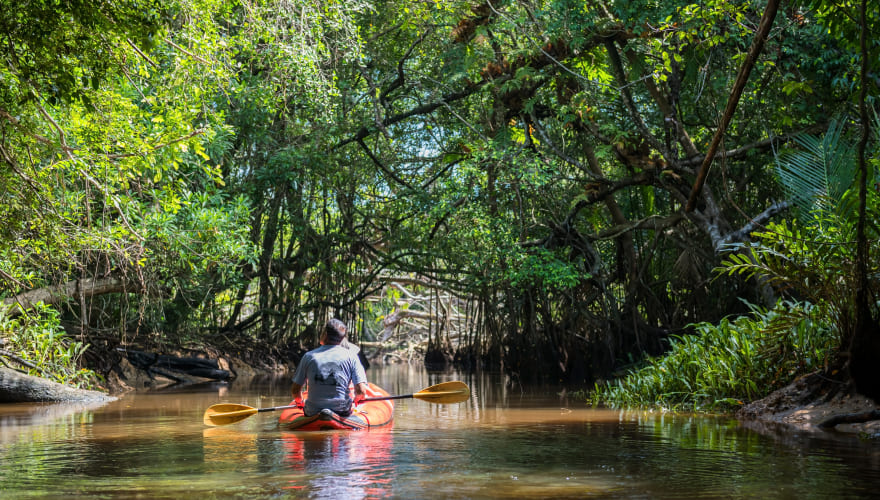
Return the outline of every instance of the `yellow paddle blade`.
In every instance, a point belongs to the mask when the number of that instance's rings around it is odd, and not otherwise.
[[[259,409],[244,405],[228,403],[214,404],[206,410],[203,419],[204,425],[215,426],[219,426],[231,424],[245,419],[258,412]]]
[[[468,386],[462,382],[458,381],[452,381],[434,385],[413,394],[413,398],[439,404],[451,404],[466,401],[470,396],[470,390]]]

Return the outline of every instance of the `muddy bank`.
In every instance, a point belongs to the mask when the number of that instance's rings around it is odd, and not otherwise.
[[[249,351],[243,355],[232,354],[208,347],[158,352],[135,346],[116,347],[90,350],[86,367],[95,371],[101,378],[99,390],[83,390],[57,383],[44,378],[28,375],[12,369],[0,367],[0,403],[101,403],[115,400],[119,396],[131,391],[162,390],[213,382],[222,383],[234,380],[249,380],[266,377],[275,378],[292,372],[294,366],[292,362],[267,352]]]
[[[182,385],[252,379],[259,377],[277,377],[293,371],[294,365],[290,362],[265,353],[259,354],[251,353],[247,359],[234,354],[222,352],[215,348],[189,349],[181,349],[170,352],[155,352],[138,348],[116,348],[114,355],[116,362],[105,369],[106,390],[111,394],[119,395],[134,390],[157,390]]]
[[[872,439],[880,439],[880,405],[868,398],[855,392],[851,384],[834,375],[822,373],[813,373],[801,377],[787,386],[772,393],[767,397],[744,406],[736,415],[747,427],[776,434],[789,431],[826,432]]]

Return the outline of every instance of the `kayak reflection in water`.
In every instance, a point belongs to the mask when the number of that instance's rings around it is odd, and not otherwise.
[[[291,392],[296,405],[303,407],[306,416],[318,414],[324,409],[328,409],[343,417],[351,414],[352,406],[357,406],[366,397],[367,381],[365,371],[358,357],[358,349],[348,343],[346,339],[347,327],[341,320],[334,318],[327,322],[322,333],[320,341],[322,345],[304,355],[297,367],[292,380]],[[303,385],[308,386],[307,399],[303,405]],[[354,385],[354,398],[351,398],[350,385]]]
[[[394,479],[398,475],[395,461],[393,434],[388,427],[381,427],[365,432],[343,433],[287,433],[282,436],[284,454],[283,463],[286,467],[286,473],[279,475],[289,482],[282,487],[295,498],[326,498],[379,499],[393,497]]]

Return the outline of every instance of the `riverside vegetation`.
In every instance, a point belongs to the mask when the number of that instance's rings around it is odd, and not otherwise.
[[[125,0],[108,4],[0,1],[0,197],[0,333],[0,362],[77,385],[105,385],[116,353],[129,347],[151,351],[217,350],[238,356],[289,361],[317,342],[318,327],[332,314],[352,325],[352,338],[377,358],[420,359],[430,366],[504,370],[511,380],[593,387],[592,402],[730,410],[814,370],[841,379],[853,391],[880,398],[878,301],[878,94],[880,13],[861,2],[711,2],[439,1],[315,1]]]

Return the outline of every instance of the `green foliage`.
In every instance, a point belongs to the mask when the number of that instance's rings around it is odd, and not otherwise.
[[[555,290],[573,288],[580,280],[590,277],[579,272],[577,268],[561,259],[552,252],[541,247],[534,253],[515,255],[511,255],[511,265],[508,277],[511,286],[518,289],[535,289],[545,293]]]
[[[250,200],[225,188],[235,130],[226,124],[219,104],[234,86],[234,61],[238,43],[253,45],[255,40],[228,36],[227,26],[215,23],[214,15],[231,15],[227,2],[207,0],[183,1],[172,3],[161,16],[163,35],[155,19],[132,28],[145,31],[118,37],[106,30],[85,31],[62,12],[59,19],[70,32],[52,32],[56,38],[73,37],[81,46],[81,64],[86,65],[93,57],[103,65],[100,81],[62,91],[73,98],[55,99],[38,86],[31,89],[33,99],[16,98],[12,109],[0,102],[0,109],[17,115],[2,122],[7,129],[2,145],[5,165],[0,183],[13,201],[0,207],[0,216],[9,222],[2,227],[0,254],[4,269],[1,297],[79,277],[110,273],[138,284],[132,288],[151,292],[145,301],[154,301],[156,289],[185,299],[194,306],[219,288],[237,283],[243,264],[255,262],[255,252],[248,227],[252,216]],[[116,21],[139,22],[137,16],[158,16],[141,3],[88,6],[70,15],[111,15],[113,10],[133,9],[131,18],[115,16]],[[36,49],[24,39],[15,48],[25,54]],[[6,66],[12,78],[21,78],[22,67]],[[47,9],[66,10],[70,5],[45,5]],[[109,319],[115,326],[125,327],[125,320]],[[23,10],[17,14],[24,17],[39,14]],[[7,36],[27,36],[13,29]],[[124,295],[116,298],[123,305],[130,298]],[[30,8],[42,2],[28,2]]]
[[[86,0],[73,0],[62,2],[43,0],[24,1],[4,0],[0,3],[0,51],[3,63],[0,67],[0,81],[6,81],[0,88],[0,107],[8,110],[13,101],[11,92],[21,92],[27,101],[44,94],[50,103],[73,100],[90,103],[89,90],[97,90],[113,71],[113,53],[124,43],[138,44],[147,52],[154,46],[161,27],[163,12],[162,2],[151,0],[123,0],[111,2],[94,2]],[[19,89],[13,82],[24,87]]]
[[[797,142],[807,151],[786,155],[780,160],[779,173],[794,200],[801,205],[803,224],[796,221],[769,224],[766,230],[753,233],[754,243],[734,246],[722,263],[721,273],[751,277],[762,285],[807,300],[803,304],[778,303],[774,310],[765,312],[755,309],[752,318],[740,317],[732,322],[725,318],[717,325],[702,323],[695,325],[698,335],[676,338],[668,354],[627,375],[624,379],[596,389],[592,399],[618,405],[655,405],[672,408],[693,407],[699,409],[728,408],[765,395],[799,375],[827,365],[850,335],[855,322],[853,306],[857,280],[854,272],[855,252],[855,193],[847,191],[853,177],[852,145],[841,140],[841,126],[834,123],[823,140],[801,135]],[[872,189],[868,196],[868,221],[878,221],[878,196]],[[878,227],[870,223],[871,254],[878,252]],[[876,275],[876,264],[872,264],[868,274]]]
[[[724,318],[717,325],[703,322],[693,325],[696,333],[672,338],[669,353],[661,357],[648,359],[643,366],[635,369],[622,378],[603,385],[597,384],[589,399],[593,402],[623,407],[637,407],[656,406],[669,409],[730,410],[746,402],[758,399],[787,384],[798,376],[825,366],[839,347],[839,338],[829,322],[821,314],[821,310],[808,303],[779,302],[771,311],[754,308],[751,315],[732,319]]]
[[[253,263],[256,259],[256,251],[248,242],[247,225],[250,213],[246,199],[240,196],[230,201],[223,192],[189,193],[184,192],[178,200],[180,205],[169,207],[158,207],[145,213],[143,223],[146,229],[147,253],[137,265],[144,266],[149,258],[151,267],[160,267],[166,276],[174,278],[186,278],[185,281],[204,282],[209,272],[218,275],[222,282],[226,282],[242,261]]]
[[[834,124],[822,140],[804,135],[797,140],[806,150],[781,157],[779,169],[780,177],[786,182],[793,197],[802,206],[799,219],[768,224],[767,229],[753,233],[754,243],[734,247],[722,262],[721,273],[731,275],[741,275],[774,288],[780,292],[797,296],[816,304],[834,323],[844,339],[851,338],[855,324],[854,306],[858,283],[856,272],[856,239],[859,193],[849,189],[854,179],[854,150],[851,143],[841,137],[841,125]],[[880,196],[875,189],[868,189],[866,196],[866,228],[869,255],[877,255],[880,250]],[[876,259],[868,264],[868,276],[876,276],[878,265]],[[869,159],[870,179],[875,177],[876,160]]]
[[[853,246],[854,228],[852,224],[840,224],[840,218],[817,218],[812,226],[804,227],[796,221],[772,223],[766,229],[753,235],[757,241],[748,245],[734,247],[741,251],[730,253],[722,262],[720,272],[732,275],[736,274],[758,279],[782,292],[793,292],[819,303],[846,303],[853,292],[854,283],[853,268],[856,252]]]
[[[67,337],[60,325],[59,315],[56,310],[39,302],[33,309],[15,317],[9,317],[4,310],[0,309],[0,339],[6,340],[0,346],[20,358],[32,364],[34,368],[28,368],[28,374],[45,377],[60,383],[80,388],[96,388],[99,382],[99,377],[94,371],[80,367],[80,361],[88,346]]]
[[[843,135],[845,122],[836,120],[830,124],[826,133],[821,138],[806,134],[798,135],[795,140],[802,150],[788,152],[778,155],[776,166],[780,181],[789,197],[797,206],[802,221],[810,220],[814,211],[827,211],[834,207],[853,183],[856,167],[855,154],[855,143]]]
[[[728,313],[736,295],[700,294],[715,249],[704,248],[704,233],[722,232],[744,221],[694,218],[674,223],[693,163],[712,132],[762,8],[762,3],[633,1],[605,5],[565,0],[530,2],[267,1],[177,0],[161,4],[138,0],[99,4],[40,0],[10,7],[0,17],[5,66],[0,67],[0,143],[4,168],[0,170],[0,263],[3,297],[81,276],[122,275],[136,282],[137,292],[102,299],[90,317],[157,336],[222,331],[281,343],[330,311],[352,314],[381,273],[403,273],[429,279],[499,307],[480,316],[506,336],[524,326],[536,336],[570,323],[603,330],[633,310],[642,317],[622,321],[673,327]],[[776,28],[737,109],[749,119],[734,119],[724,149],[749,151],[725,157],[723,175],[710,176],[719,214],[757,213],[779,189],[770,182],[769,152],[756,145],[770,134],[787,133],[837,109],[846,83],[829,83],[853,61],[814,19],[794,9]],[[615,47],[624,68],[612,67],[609,47]],[[678,265],[681,247],[688,247],[689,265]],[[523,310],[549,324],[527,324]],[[630,343],[605,334],[608,347]],[[674,272],[687,268],[696,279],[680,279]],[[535,344],[524,336],[503,341]],[[371,320],[384,311],[364,311]]]

